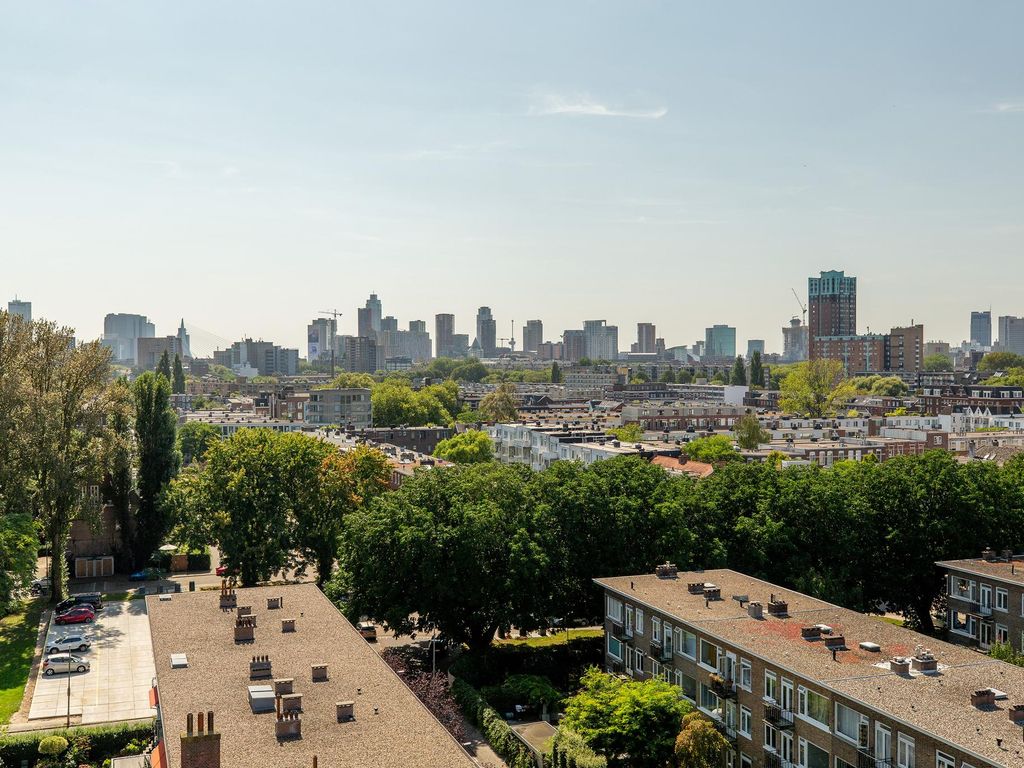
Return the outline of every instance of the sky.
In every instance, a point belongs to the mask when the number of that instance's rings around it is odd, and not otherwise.
[[[35,314],[75,327],[80,338],[96,338],[108,311],[147,314],[161,335],[173,333],[180,319],[206,339],[262,338],[305,351],[305,325],[322,310],[339,309],[341,331],[354,332],[357,308],[373,290],[401,323],[454,312],[458,331],[473,334],[477,306],[492,306],[501,338],[533,317],[544,320],[547,340],[592,318],[619,325],[620,346],[627,350],[638,321],[654,322],[669,345],[692,344],[715,322],[735,325],[740,352],[748,338],[766,338],[768,351],[781,351],[781,328],[806,300],[807,277],[829,268],[858,276],[860,331],[924,322],[926,338],[958,343],[968,335],[970,309],[1024,316],[1024,56],[1020,43],[1024,5],[1018,2],[557,2],[218,2],[211,0],[22,3],[0,1],[0,298],[31,299]]]

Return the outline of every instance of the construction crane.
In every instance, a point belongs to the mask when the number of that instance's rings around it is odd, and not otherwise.
[[[510,353],[514,353],[515,349],[514,326],[514,319],[511,322],[511,336],[507,338],[503,337],[496,340],[500,343],[508,342]]]
[[[334,333],[337,334],[337,319],[342,313],[336,309],[324,310],[319,311],[319,315],[333,317]],[[335,377],[335,339],[330,339],[330,371],[332,379]]]
[[[802,311],[803,326],[807,324],[807,307],[801,300],[795,289],[790,288]]]

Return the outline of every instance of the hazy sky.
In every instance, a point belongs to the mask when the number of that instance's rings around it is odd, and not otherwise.
[[[806,278],[822,269],[843,269],[858,277],[860,330],[923,321],[927,338],[958,342],[968,334],[968,311],[991,305],[995,314],[1024,314],[1024,4],[1017,2],[481,2],[3,2],[0,29],[0,298],[30,298],[37,313],[76,326],[80,337],[97,336],[107,311],[146,313],[167,334],[179,319],[232,340],[246,334],[305,349],[305,325],[318,310],[340,308],[343,330],[355,329],[355,311],[372,289],[402,322],[454,311],[459,332],[472,332],[476,306],[491,305],[504,337],[511,320],[544,319],[546,338],[596,317],[620,325],[620,345],[627,350],[638,321],[654,321],[669,344],[692,343],[710,323],[735,324],[741,352],[747,338],[767,338],[769,351],[781,350],[781,326],[799,309],[790,289],[806,297]]]

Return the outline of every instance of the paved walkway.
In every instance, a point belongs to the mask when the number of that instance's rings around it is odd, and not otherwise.
[[[91,664],[89,672],[44,676],[40,665],[28,718],[32,720],[68,716],[68,689],[70,681],[70,715],[80,717],[83,724],[98,723],[150,717],[156,713],[149,703],[149,691],[156,673],[145,602],[141,600],[106,603],[93,625],[83,624],[64,627],[51,624],[48,630],[47,643],[62,634],[84,634],[92,644],[91,648],[81,654]]]

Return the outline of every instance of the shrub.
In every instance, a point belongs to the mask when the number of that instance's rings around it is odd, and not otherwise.
[[[55,734],[25,733],[0,737],[0,765],[19,766],[25,762],[31,767],[40,761],[40,745],[45,739],[56,738],[63,740],[66,748],[72,742],[76,748],[79,762],[100,764],[106,759],[124,754],[127,746],[135,740],[148,746],[153,736],[153,721],[90,728],[77,728]]]
[[[554,768],[606,768],[607,764],[605,757],[598,755],[586,744],[581,736],[563,725],[558,730],[551,741],[550,761]]]
[[[69,743],[66,738],[59,736],[47,736],[40,741],[38,747],[39,754],[48,756],[52,756],[61,754],[67,750]]]
[[[480,695],[474,688],[464,681],[456,678],[451,687],[452,694],[466,716],[482,733],[490,745],[502,758],[510,768],[535,768],[536,763],[532,752],[519,739],[508,724],[501,717]]]

